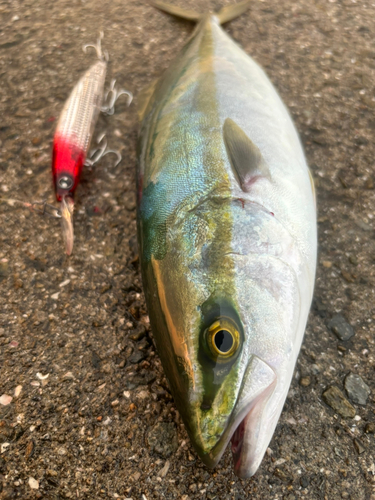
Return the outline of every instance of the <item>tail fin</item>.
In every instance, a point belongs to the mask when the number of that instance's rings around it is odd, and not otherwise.
[[[185,19],[190,21],[197,22],[202,18],[204,14],[200,14],[194,11],[190,10],[186,10],[182,8],[168,4],[168,3],[158,0],[151,0],[150,3],[158,9],[177,17]],[[228,22],[239,16],[248,9],[252,0],[244,0],[236,4],[231,5],[223,7],[219,12],[215,14],[221,24]]]
[[[251,0],[244,0],[236,4],[226,6],[221,9],[217,14],[220,24],[223,24],[232,20],[239,16],[247,10],[250,6]]]

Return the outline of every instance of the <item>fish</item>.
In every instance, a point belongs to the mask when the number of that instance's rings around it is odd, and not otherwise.
[[[251,3],[247,1],[221,8],[218,13],[201,14],[154,0],[152,5],[165,12],[197,23],[191,38],[163,74],[138,96],[140,126],[137,159],[137,219],[140,262],[146,302],[155,343],[177,407],[196,452],[208,467],[215,468],[231,440],[234,473],[243,479],[253,476],[259,468],[276,427],[289,389],[305,330],[314,289],[317,248],[316,207],[314,185],[298,134],[286,107],[262,68],[226,34],[221,25],[243,13]]]
[[[81,175],[82,169],[87,161],[87,156],[102,104],[107,67],[107,59],[101,50],[101,36],[95,46],[88,45],[83,48],[91,46],[97,50],[98,61],[91,66],[83,75],[77,83],[66,101],[58,121],[53,141],[52,168],[53,181],[56,198],[60,205],[63,238],[65,243],[66,252],[69,256],[73,251],[74,234],[73,225],[74,195]]]

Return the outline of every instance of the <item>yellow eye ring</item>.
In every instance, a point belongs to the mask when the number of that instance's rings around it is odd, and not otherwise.
[[[230,318],[222,317],[214,322],[206,331],[206,340],[210,351],[214,358],[220,361],[226,361],[233,357],[233,355],[237,352],[240,341],[240,335],[236,325]]]

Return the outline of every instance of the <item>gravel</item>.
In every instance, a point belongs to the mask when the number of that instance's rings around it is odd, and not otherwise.
[[[103,46],[110,54],[108,82],[113,76],[121,86],[134,92],[134,103],[128,109],[120,99],[113,117],[100,116],[95,136],[106,131],[109,147],[120,151],[124,160],[114,169],[112,155],[107,155],[95,168],[85,168],[77,191],[75,218],[75,250],[70,259],[64,255],[59,223],[5,203],[0,203],[0,394],[14,398],[0,410],[0,499],[34,500],[97,499],[197,500],[217,498],[221,500],[338,499],[375,500],[375,404],[375,252],[374,223],[375,217],[374,160],[375,9],[371,2],[290,0],[253,2],[248,12],[223,28],[264,67],[288,107],[300,134],[317,191],[319,250],[314,303],[291,387],[277,428],[257,474],[246,482],[234,476],[230,445],[215,470],[206,469],[195,453],[174,404],[153,341],[142,288],[136,239],[135,182],[137,127],[136,105],[139,91],[162,73],[193,31],[192,24],[165,16],[146,3],[133,0],[89,1],[16,0],[0,4],[1,31],[0,36],[0,195],[19,199],[55,202],[51,185],[50,164],[52,137],[60,111],[74,84],[95,59],[94,53],[83,54],[81,45],[94,42],[102,28],[104,32]],[[360,376],[372,390],[365,405],[349,403],[354,418],[343,417],[320,398],[326,388],[335,386],[344,394],[343,382],[349,372]],[[148,434],[159,423],[173,426],[178,445],[167,459],[148,446]],[[337,339],[326,324],[339,313],[345,320],[344,332],[356,332],[348,340]],[[203,9],[203,2],[172,0],[181,7]],[[206,1],[206,7],[217,8],[232,0]],[[353,439],[359,439],[365,450],[358,455]],[[137,351],[146,355],[136,363],[129,359]],[[165,478],[159,475],[167,460],[171,463]],[[29,477],[38,482],[38,490],[29,487]]]

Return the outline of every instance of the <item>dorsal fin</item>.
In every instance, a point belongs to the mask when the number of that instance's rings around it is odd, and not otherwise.
[[[228,118],[224,121],[223,132],[224,141],[230,162],[235,176],[240,185],[241,189],[246,192],[249,191],[250,187],[257,178],[264,177],[271,179],[270,171],[261,154],[259,149],[249,138],[239,125],[237,125],[232,119]]]

